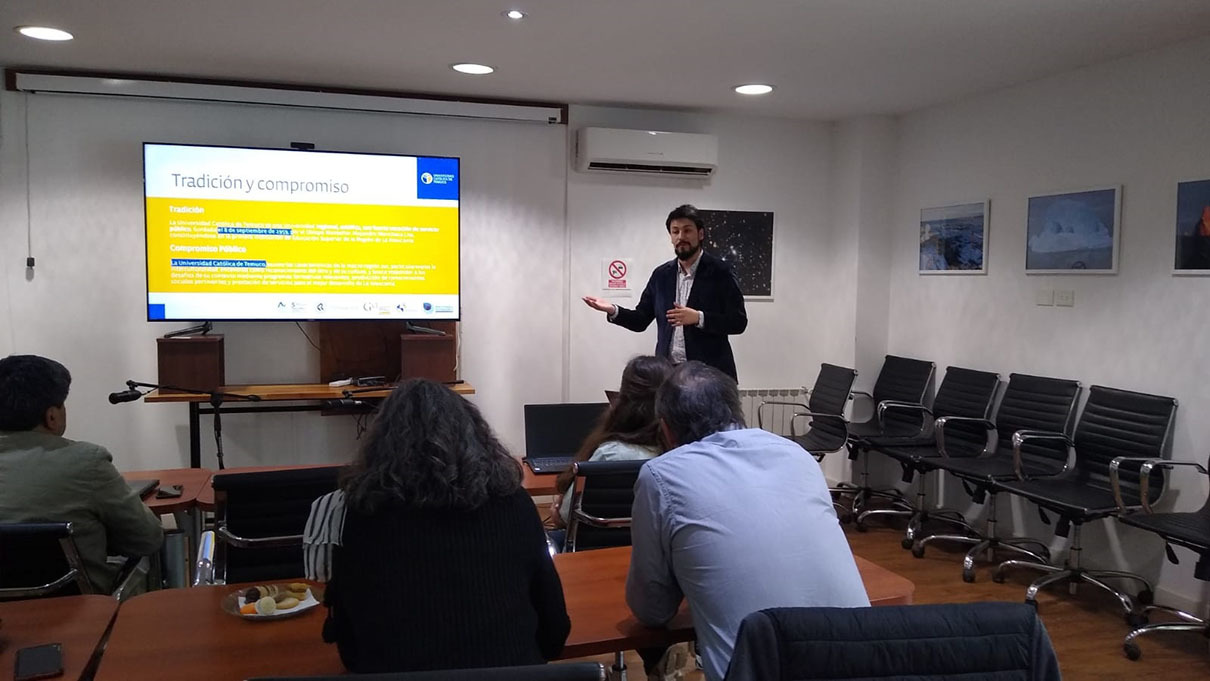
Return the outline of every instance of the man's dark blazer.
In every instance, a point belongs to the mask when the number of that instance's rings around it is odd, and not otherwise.
[[[686,306],[705,313],[704,327],[684,326],[686,359],[700,361],[714,367],[736,379],[737,375],[733,353],[727,335],[741,333],[746,329],[747,319],[742,292],[726,263],[702,251]],[[654,319],[657,323],[657,356],[669,357],[674,328],[667,322],[666,313],[675,303],[678,260],[674,259],[660,265],[653,271],[636,308],[632,310],[618,306],[613,323],[638,332],[645,331]]]

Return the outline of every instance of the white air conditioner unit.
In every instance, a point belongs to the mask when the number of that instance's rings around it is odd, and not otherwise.
[[[718,139],[713,135],[655,131],[586,127],[578,130],[577,147],[577,168],[582,171],[621,172],[709,178],[717,168],[718,152]]]

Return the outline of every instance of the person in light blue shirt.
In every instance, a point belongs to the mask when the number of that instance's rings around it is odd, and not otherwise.
[[[677,367],[658,393],[656,411],[669,452],[646,463],[638,477],[632,514],[632,556],[626,588],[627,603],[638,620],[650,626],[663,626],[677,613],[683,598],[689,602],[707,681],[723,681],[741,620],[751,612],[772,607],[866,607],[870,603],[851,551],[834,512],[824,476],[816,460],[791,441],[763,430],[746,428],[735,381],[712,367],[691,361]]]

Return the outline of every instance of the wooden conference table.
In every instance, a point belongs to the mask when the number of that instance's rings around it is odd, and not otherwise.
[[[165,664],[169,664],[173,681],[241,681],[250,677],[337,674],[344,672],[335,646],[323,644],[320,633],[326,610],[321,606],[289,619],[256,622],[241,620],[220,610],[221,599],[239,584],[159,591],[136,596],[122,605],[95,681],[134,681],[164,678]],[[693,639],[692,619],[684,607],[667,628],[653,629],[639,624],[631,615],[623,597],[631,548],[624,547],[555,556],[555,564],[561,578],[572,627],[562,658],[574,658]],[[915,586],[910,581],[863,559],[856,558],[872,605],[911,604]]]
[[[364,390],[351,386],[333,388],[326,384],[261,384],[257,385],[228,385],[216,387],[216,392],[229,393],[235,395],[255,395],[261,398],[255,402],[224,397],[220,411],[224,414],[237,413],[314,411],[325,409],[322,402],[343,399],[345,391],[353,390],[358,398],[385,398],[394,388],[385,386],[380,390]],[[148,403],[187,403],[189,411],[190,455],[190,467],[201,468],[201,448],[200,415],[216,413],[213,406],[201,406],[211,402],[211,396],[170,391],[155,390],[145,396],[144,401]],[[463,382],[448,386],[456,393],[463,395],[475,394],[475,389],[468,383]],[[316,404],[286,405],[282,402],[310,402]]]
[[[0,680],[10,681],[14,672],[16,651],[23,648],[58,642],[62,647],[63,675],[55,678],[77,681],[81,679],[118,609],[118,602],[109,596],[97,595],[77,595],[52,598],[5,602],[0,603]]]

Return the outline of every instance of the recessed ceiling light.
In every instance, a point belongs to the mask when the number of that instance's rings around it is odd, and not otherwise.
[[[36,39],[50,41],[65,41],[72,40],[74,37],[71,33],[55,28],[39,26],[19,26],[14,29],[24,36]]]
[[[461,73],[475,75],[483,75],[492,73],[495,69],[490,66],[472,63],[459,63],[451,65],[451,68]]]
[[[766,84],[745,84],[734,87],[735,92],[745,95],[760,95],[767,94],[773,91],[774,87]]]
[[[515,9],[504,12],[504,16],[512,20],[518,21],[525,18],[526,14],[522,11]]]

